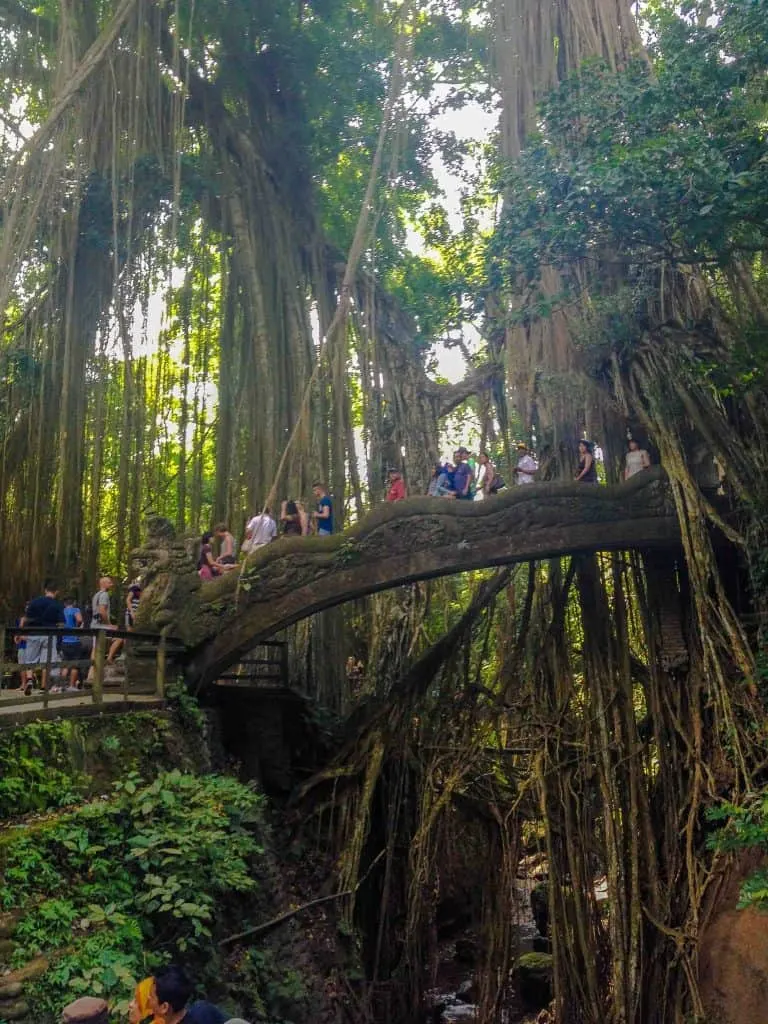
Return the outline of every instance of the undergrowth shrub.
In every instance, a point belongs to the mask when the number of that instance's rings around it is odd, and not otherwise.
[[[709,821],[725,823],[708,840],[709,847],[722,852],[730,852],[744,850],[761,850],[768,860],[768,787],[755,796],[749,804],[742,806],[726,803],[708,811]],[[768,910],[768,870],[762,869],[751,874],[742,885],[738,907],[752,906],[763,911]]]
[[[0,855],[4,878],[0,899],[2,909],[21,908],[22,914],[16,933],[16,962],[56,951],[51,967],[31,991],[33,1020],[54,1019],[68,1000],[85,992],[115,1001],[129,998],[134,980],[170,958],[208,962],[214,954],[214,917],[237,918],[242,912],[244,896],[256,890],[255,871],[263,849],[258,838],[263,829],[262,797],[233,778],[222,776],[192,776],[176,770],[162,774],[149,784],[133,773],[113,787],[112,797],[99,799],[6,839]]]
[[[150,712],[133,712],[100,720],[37,722],[0,734],[0,819],[70,806],[95,793],[107,790],[114,780],[134,771],[149,779],[169,765],[196,767],[192,753],[201,745],[195,741],[201,734],[201,713],[191,697],[186,697],[183,719],[180,714],[175,723],[166,716]]]

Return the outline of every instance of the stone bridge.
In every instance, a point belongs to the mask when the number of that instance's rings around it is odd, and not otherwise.
[[[556,483],[517,487],[480,503],[421,497],[379,507],[344,533],[328,538],[282,538],[252,554],[239,571],[202,584],[195,571],[196,540],[176,537],[165,519],[151,523],[147,546],[134,554],[135,570],[146,578],[137,623],[138,629],[163,629],[187,643],[193,653],[188,668],[190,677],[202,683],[210,682],[258,643],[307,616],[358,597],[416,581],[487,567],[579,553],[679,546],[681,534],[663,472],[656,467],[621,485],[609,487]]]

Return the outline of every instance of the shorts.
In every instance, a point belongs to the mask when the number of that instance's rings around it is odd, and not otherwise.
[[[134,622],[134,618],[132,613],[126,610],[125,615],[125,620],[124,624],[126,629],[128,630],[132,629]]]
[[[90,652],[85,651],[82,644],[78,641],[77,643],[66,643],[61,645],[61,660],[66,661],[75,661],[83,659],[88,656]]]
[[[232,565],[236,564],[236,560],[234,555],[228,555],[220,558],[219,561],[221,565]]]
[[[317,532],[318,536],[330,536],[332,535],[332,531],[328,530],[318,527],[318,528]]]
[[[52,663],[61,660],[57,647],[55,638],[50,638],[47,636],[28,636],[26,642],[26,647],[23,651],[19,651],[19,656],[23,653],[24,657],[22,664],[28,665],[47,662],[48,658],[48,647],[49,639],[51,639],[50,652],[50,660]]]

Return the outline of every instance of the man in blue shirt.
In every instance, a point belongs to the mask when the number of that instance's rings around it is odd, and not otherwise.
[[[457,499],[471,500],[472,496],[470,488],[474,477],[474,473],[467,461],[469,453],[467,449],[463,447],[455,452],[454,488]]]
[[[313,518],[316,523],[318,536],[328,536],[332,534],[334,527],[332,502],[328,494],[324,483],[316,481],[313,485],[313,493],[318,503],[317,508],[312,514]]]
[[[182,968],[176,965],[170,965],[155,974],[152,987],[148,999],[148,1008],[156,1020],[160,1018],[167,1024],[225,1024],[231,1019],[230,1015],[209,1002],[203,1001],[190,1002],[193,989],[192,985]]]

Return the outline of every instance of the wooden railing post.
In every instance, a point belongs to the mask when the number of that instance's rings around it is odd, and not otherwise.
[[[95,639],[95,648],[93,665],[94,671],[92,689],[94,703],[99,704],[103,704],[103,692],[104,672],[106,657],[106,651],[107,631],[103,629],[99,629]]]
[[[6,671],[6,629],[4,625],[0,625],[0,689],[5,679]],[[10,662],[9,664],[9,675],[10,673]]]
[[[45,676],[45,686],[43,692],[43,704],[45,710],[48,706],[50,690],[52,685],[52,645],[54,638],[52,635],[48,635],[47,637],[45,667],[41,671],[41,676]]]
[[[281,681],[282,686],[287,689],[289,681],[289,666],[288,645],[284,644],[281,648],[280,653]]]
[[[165,632],[161,632],[158,645],[156,659],[156,696],[161,699],[165,698],[166,670],[166,637]]]

